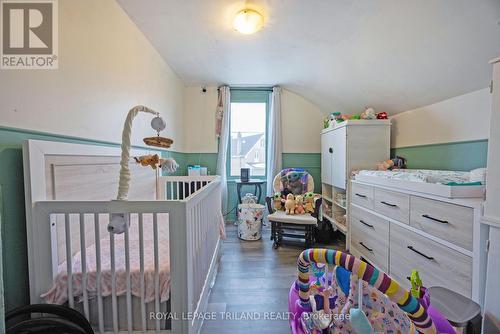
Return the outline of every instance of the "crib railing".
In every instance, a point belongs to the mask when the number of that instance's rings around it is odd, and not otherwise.
[[[96,270],[95,285],[97,302],[98,326],[97,331],[105,334],[103,310],[102,271],[101,242],[97,242],[106,236],[102,229],[102,225],[107,223],[111,214],[122,213],[137,218],[122,237],[109,233],[109,245],[111,280],[112,316],[113,332],[131,333],[137,325],[133,322],[130,263],[130,240],[132,228],[137,229],[139,241],[141,307],[140,324],[143,332],[150,330],[146,326],[147,320],[144,285],[144,216],[152,217],[153,230],[154,276],[154,309],[156,314],[161,312],[159,249],[160,231],[168,223],[168,230],[170,265],[170,280],[171,330],[161,329],[160,317],[155,317],[155,329],[151,332],[196,333],[201,325],[200,318],[192,315],[205,309],[209,290],[215,274],[220,238],[221,209],[220,196],[220,180],[216,176],[195,178],[189,177],[161,177],[164,200],[152,201],[44,201],[36,202],[33,209],[33,239],[29,240],[30,266],[30,290],[32,303],[42,302],[40,296],[52,287],[59,270],[57,231],[54,224],[64,224],[67,294],[69,307],[74,307],[74,284],[81,284],[83,312],[86,317],[90,316],[89,303],[87,262],[87,224],[94,224]],[[123,238],[125,254],[126,300],[126,313],[118,311],[115,254],[115,245],[117,238]],[[76,252],[80,252],[81,273],[77,278],[73,272],[73,259]],[[71,242],[71,233],[80,233],[79,245],[73,246]],[[119,317],[127,317],[127,328],[119,328]]]

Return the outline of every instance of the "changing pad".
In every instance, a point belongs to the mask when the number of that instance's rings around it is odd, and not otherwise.
[[[414,182],[424,182],[429,183],[451,185],[468,184],[476,181],[472,181],[470,176],[471,172],[434,170],[412,169],[397,169],[390,171],[381,171],[363,170],[358,173],[361,175],[396,180],[402,180]]]

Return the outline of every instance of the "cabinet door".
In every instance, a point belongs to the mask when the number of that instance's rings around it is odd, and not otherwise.
[[[333,186],[343,189],[346,189],[346,141],[347,127],[343,127],[336,130],[332,131],[333,135],[332,142],[333,140],[333,157],[332,176]]]
[[[333,135],[334,131],[330,131],[321,135],[321,176],[322,182],[328,184],[332,185],[332,163],[333,153],[332,155],[333,149]]]

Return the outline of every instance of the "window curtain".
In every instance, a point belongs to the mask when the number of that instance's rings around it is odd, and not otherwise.
[[[228,190],[227,192],[227,176],[226,163],[228,158],[227,154],[230,134],[229,135],[230,119],[230,88],[227,86],[223,86],[219,88],[219,94],[217,110],[217,116],[222,118],[220,123],[219,146],[216,173],[221,177],[222,197],[222,211],[225,215],[227,211]]]
[[[274,176],[280,172],[282,168],[282,135],[281,112],[281,87],[273,87],[271,99],[269,119],[267,155],[268,158],[267,163],[267,169],[266,173],[267,177],[267,195],[273,195],[273,182]]]

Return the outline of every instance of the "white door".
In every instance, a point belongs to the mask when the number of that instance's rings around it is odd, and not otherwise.
[[[321,135],[321,182],[327,184],[332,185],[332,171],[333,135],[334,131],[330,131]]]
[[[500,257],[500,228],[490,227],[490,234],[489,238],[490,242],[488,257],[487,275],[485,297],[483,333],[498,333],[500,330],[500,291],[498,288],[498,284],[500,276],[500,266],[497,265]]]
[[[346,142],[347,126],[332,131],[333,135],[333,166],[331,171],[332,175],[333,186],[338,187],[336,188],[346,189]]]

